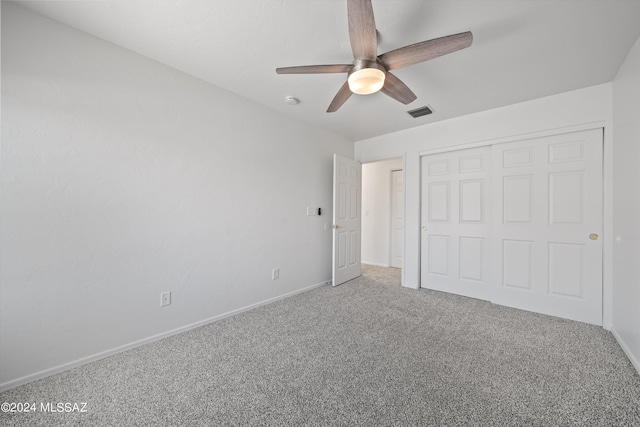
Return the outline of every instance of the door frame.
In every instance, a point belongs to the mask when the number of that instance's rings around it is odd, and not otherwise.
[[[389,198],[390,196],[389,205],[389,225],[388,223],[389,231],[389,258],[388,262],[389,266],[392,266],[393,258],[393,233],[394,235],[393,226],[393,187],[394,189],[393,176],[394,172],[402,172],[403,181],[402,188],[403,197],[402,204],[404,213],[405,207],[405,199],[406,195],[404,182],[405,178],[405,174],[404,169],[400,168],[401,169],[390,169],[388,183],[389,181]],[[403,220],[403,224],[402,243],[403,251],[402,264],[399,268],[403,268],[404,261],[404,257],[405,235],[406,233],[404,225],[404,217]]]

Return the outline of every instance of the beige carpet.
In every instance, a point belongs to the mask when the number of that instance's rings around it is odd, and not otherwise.
[[[357,426],[640,426],[640,378],[610,333],[599,327],[493,305],[487,302],[427,290],[412,290],[398,286],[399,270],[365,266],[364,276],[337,287],[325,286],[200,328],[122,353],[3,393],[0,402],[66,403],[87,402],[86,413],[58,413],[44,412],[0,414],[0,425],[7,426],[228,426]]]

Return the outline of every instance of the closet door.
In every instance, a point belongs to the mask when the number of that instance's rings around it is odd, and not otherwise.
[[[426,156],[422,157],[421,280],[421,287],[482,299],[490,299],[489,272],[489,255],[490,247],[487,241],[490,219],[489,204],[491,187],[488,183],[488,174],[490,170],[491,150],[490,146]]]
[[[493,189],[492,270],[493,285],[492,301],[499,304],[599,325],[602,321],[602,162],[603,141],[602,130],[598,129],[497,145],[493,145],[492,174]]]

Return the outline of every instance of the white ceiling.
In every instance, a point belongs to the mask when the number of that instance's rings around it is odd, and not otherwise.
[[[437,59],[394,71],[419,97],[407,107],[381,93],[365,96],[353,95],[336,113],[325,113],[327,107],[346,78],[344,74],[303,75],[277,75],[274,70],[282,66],[349,63],[353,60],[348,35],[346,0],[74,0],[70,1],[20,1],[23,6],[224,88],[288,115],[344,136],[354,141],[454,117],[611,81],[640,33],[640,0],[372,0],[377,28],[380,34],[379,53],[421,41],[465,31],[473,32],[474,41],[471,47]],[[431,106],[435,113],[415,120],[405,112],[425,105]],[[288,95],[298,97],[302,102],[295,106],[284,105],[283,98]]]

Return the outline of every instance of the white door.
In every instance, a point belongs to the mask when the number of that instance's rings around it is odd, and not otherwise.
[[[398,268],[402,268],[403,260],[404,230],[404,174],[402,170],[395,170],[391,172],[391,198],[390,202],[391,208],[391,240],[391,259],[390,266]]]
[[[504,305],[599,325],[602,321],[602,162],[603,141],[602,130],[597,129],[493,146],[493,191],[494,195],[493,250],[493,302]]]
[[[361,275],[360,245],[361,241],[361,164],[347,158],[334,154],[333,219],[333,254],[332,285],[336,286]]]
[[[491,187],[488,182],[491,165],[490,146],[426,156],[422,157],[422,188],[421,287],[482,299],[490,299],[489,275],[490,271],[489,257],[490,245],[487,240],[489,236],[490,220],[489,204]]]

